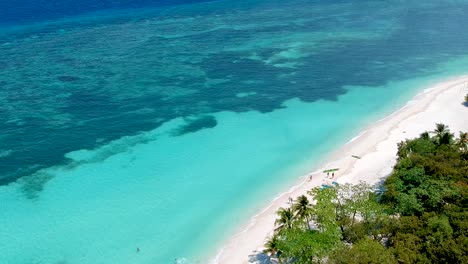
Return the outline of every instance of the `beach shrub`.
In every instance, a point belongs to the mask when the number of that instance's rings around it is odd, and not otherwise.
[[[392,224],[392,234],[389,238],[389,248],[401,263],[468,263],[467,253],[468,217],[467,199],[468,189],[468,161],[464,151],[464,133],[456,140],[450,132],[447,126],[438,123],[436,129],[430,133],[422,135],[416,139],[408,140],[399,144],[398,161],[392,173],[385,181],[385,190],[381,202],[392,208],[393,213],[398,216]]]
[[[386,248],[380,243],[372,239],[368,238],[363,238],[351,246],[347,246],[343,245],[332,252],[329,257],[328,263],[333,264],[358,264],[362,263],[375,264],[391,264],[398,263],[395,257],[390,250]]]
[[[321,232],[314,230],[310,230],[298,227],[294,228],[285,230],[281,233],[279,243],[278,245],[281,251],[281,256],[284,261],[285,259],[287,263],[305,264],[312,263],[318,263],[327,256],[330,251],[340,242],[331,232]]]

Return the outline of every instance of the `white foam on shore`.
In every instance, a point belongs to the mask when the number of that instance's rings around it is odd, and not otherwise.
[[[356,136],[351,139],[347,142],[345,143],[348,144],[349,144],[353,142],[358,139],[368,131],[366,130],[363,131]]]

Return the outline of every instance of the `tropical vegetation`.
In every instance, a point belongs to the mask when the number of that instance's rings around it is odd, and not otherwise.
[[[445,124],[437,124],[433,131],[423,133],[417,138],[398,143],[397,162],[391,175],[377,188],[362,182],[356,185],[349,184],[317,187],[293,201],[290,207],[279,209],[274,235],[265,243],[265,251],[274,262],[302,264],[315,263],[460,263],[468,263],[468,133],[461,132],[457,139]]]

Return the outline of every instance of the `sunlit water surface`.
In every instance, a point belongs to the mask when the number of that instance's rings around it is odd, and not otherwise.
[[[434,82],[467,72],[468,1],[381,1],[234,1],[229,0],[190,4],[166,1],[162,7],[142,1],[134,5],[96,6],[87,10],[51,9],[50,14],[20,19],[10,12],[0,23],[0,219],[0,264],[174,263],[175,259],[185,259],[189,263],[205,263],[222,242],[279,193],[293,184],[302,174],[315,168],[326,155],[356,135],[359,130],[401,106],[419,91]]]

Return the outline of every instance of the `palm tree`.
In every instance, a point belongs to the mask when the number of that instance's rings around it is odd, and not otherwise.
[[[450,144],[453,140],[453,134],[451,134],[449,129],[447,125],[440,123],[436,123],[436,129],[433,131],[431,132],[435,134],[435,137],[436,143],[440,145],[445,144]]]
[[[441,138],[439,140],[439,144],[442,145],[442,144],[449,145],[453,143],[453,141],[454,135],[451,133],[447,133],[443,134]]]
[[[468,133],[460,131],[460,135],[458,140],[457,143],[460,148],[463,152],[468,152]]]
[[[279,241],[278,237],[279,236],[275,235],[269,239],[268,240],[265,244],[265,248],[263,251],[263,253],[268,254],[269,258],[273,257],[271,256],[276,256],[278,260],[279,264],[283,263],[282,262],[281,257],[280,259],[281,252],[279,248],[278,249]]]
[[[440,123],[436,123],[436,127],[434,131],[432,132],[436,134],[436,136],[440,136],[444,134],[449,132],[448,126],[444,125],[446,124]]]
[[[292,228],[293,224],[293,223],[295,219],[293,211],[289,208],[286,209],[281,207],[277,212],[276,212],[279,217],[275,222],[275,225],[277,225],[277,228],[274,230],[278,232],[285,229],[289,229]]]
[[[309,228],[309,217],[311,214],[312,210],[311,205],[308,199],[305,195],[300,195],[297,199],[293,205],[292,204],[292,209],[295,214],[298,220],[305,221],[305,224],[306,228]]]

